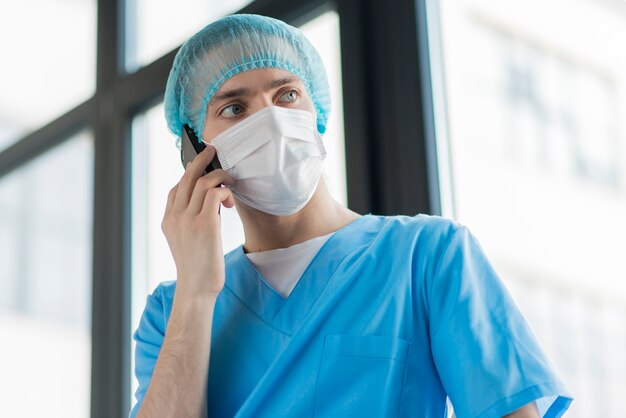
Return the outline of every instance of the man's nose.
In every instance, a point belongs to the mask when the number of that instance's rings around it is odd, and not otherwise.
[[[250,114],[253,114],[260,110],[264,109],[265,107],[274,105],[271,94],[261,94],[256,96],[252,102],[250,110]]]

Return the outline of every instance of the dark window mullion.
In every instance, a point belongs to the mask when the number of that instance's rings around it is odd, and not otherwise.
[[[130,402],[130,383],[128,378],[130,371],[130,255],[130,141],[128,116],[129,112],[120,98],[116,86],[123,76],[124,56],[124,0],[114,1],[99,0],[98,7],[96,109],[93,125],[95,145],[93,259],[91,417],[96,418],[127,416]]]
[[[366,13],[361,0],[340,0],[338,4],[341,50],[345,145],[348,206],[357,213],[379,213],[379,175],[376,156],[376,141],[377,119],[374,115],[375,108],[372,102],[371,73],[368,33],[373,33],[374,29],[370,28],[365,18]]]
[[[385,215],[427,213],[437,214],[440,212],[432,114],[432,101],[430,85],[426,31],[418,31],[418,23],[425,25],[424,11],[420,0],[399,0],[392,2],[381,2],[377,0],[340,0],[338,8],[340,17],[344,99],[344,118],[346,145],[346,160],[349,206],[360,213],[372,212]]]

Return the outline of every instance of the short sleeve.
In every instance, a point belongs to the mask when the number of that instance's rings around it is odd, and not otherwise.
[[[138,381],[138,387],[135,393],[136,402],[129,415],[130,418],[134,418],[138,412],[148,387],[164,339],[165,331],[165,324],[162,299],[161,297],[162,291],[160,284],[152,294],[148,295],[145,307],[141,317],[137,328],[132,337],[136,343],[135,350],[135,375]]]
[[[561,417],[572,401],[569,391],[559,377],[537,341],[530,328],[475,238],[465,226],[458,225],[453,228],[432,274],[429,296],[429,312],[431,348],[438,373],[458,418],[499,418],[518,409],[536,400],[542,417]]]

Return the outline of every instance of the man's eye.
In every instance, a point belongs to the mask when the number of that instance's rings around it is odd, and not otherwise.
[[[221,113],[220,111],[220,116],[228,117],[232,117],[237,116],[243,111],[243,107],[241,105],[237,104],[233,104],[226,107],[222,109]],[[229,111],[230,109],[230,113],[229,115]]]
[[[297,90],[290,90],[279,97],[282,97],[280,98],[287,97],[287,101],[292,102],[296,101],[298,96],[298,94]]]

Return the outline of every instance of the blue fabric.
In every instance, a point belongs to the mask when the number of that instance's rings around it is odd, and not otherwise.
[[[238,14],[224,17],[207,25],[183,44],[176,55],[167,81],[164,99],[164,108],[167,125],[170,131],[180,137],[183,124],[188,124],[196,133],[199,139],[204,129],[207,106],[213,96],[228,79],[242,72],[262,68],[280,68],[291,72],[301,79],[316,109],[317,117],[317,128],[320,135],[325,132],[331,109],[331,100],[326,71],[318,52],[299,29],[274,18],[252,14]]]
[[[387,217],[367,214],[340,229],[322,246],[287,299],[269,287],[248,260],[241,246],[226,255],[226,285],[216,301],[207,393],[210,417],[370,417],[446,417],[446,395],[450,397],[458,418],[501,417],[536,399],[543,417],[561,417],[573,398],[547,359],[525,321],[469,229],[445,218],[424,215]],[[141,403],[152,374],[172,306],[176,281],[162,282],[149,297],[141,321],[133,336],[136,342],[137,403],[129,416],[134,417]]]

